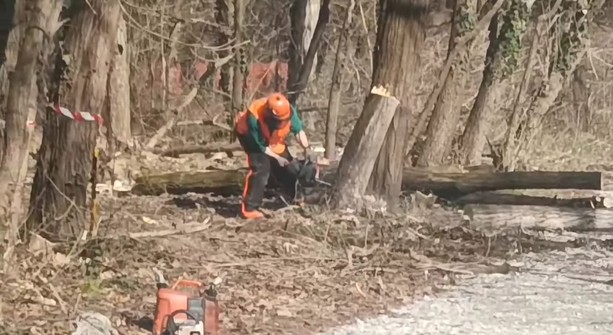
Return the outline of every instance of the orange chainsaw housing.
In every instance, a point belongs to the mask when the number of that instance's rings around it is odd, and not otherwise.
[[[214,297],[209,297],[203,294],[206,288],[202,283],[196,281],[184,280],[179,280],[169,288],[160,288],[157,292],[157,299],[155,317],[153,331],[153,335],[162,335],[166,329],[171,314],[176,311],[182,310],[191,312],[195,302],[198,306],[202,310],[197,312],[202,319],[196,321],[203,321],[206,334],[217,334],[219,326],[219,309],[217,301]],[[183,313],[174,316],[175,323],[183,322],[187,320],[187,316]],[[184,289],[198,290],[196,294]]]

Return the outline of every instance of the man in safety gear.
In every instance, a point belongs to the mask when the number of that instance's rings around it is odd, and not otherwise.
[[[254,100],[247,110],[240,113],[236,119],[235,130],[240,143],[247,154],[249,170],[245,183],[242,202],[242,217],[248,219],[259,219],[265,217],[259,210],[262,203],[265,189],[271,176],[292,199],[295,195],[296,175],[290,167],[294,157],[289,153],[286,143],[287,136],[291,133],[296,136],[299,143],[305,151],[305,158],[310,156],[309,143],[296,109],[291,105],[286,97],[279,93],[273,93],[267,97]]]

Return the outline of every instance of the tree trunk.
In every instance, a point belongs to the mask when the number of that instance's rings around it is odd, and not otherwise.
[[[289,49],[290,60],[288,66],[288,88],[291,90],[296,88],[300,80],[300,73],[304,64],[305,64],[308,51],[313,40],[321,9],[327,5],[322,3],[322,0],[297,0],[292,2],[290,9],[291,33],[291,37]],[[317,61],[316,52],[313,56],[311,69],[309,71],[307,78],[311,75]]]
[[[498,34],[498,13],[492,19],[489,26],[489,44],[486,53],[485,66],[483,71],[483,75],[478,92],[468,118],[461,140],[461,163],[468,166],[473,165],[480,165],[482,161],[482,153],[486,138],[485,130],[490,121],[488,105],[495,78],[495,72],[500,62]]]
[[[583,65],[578,66],[573,74],[572,83],[572,96],[575,113],[575,120],[577,124],[577,129],[584,132],[588,132],[590,130],[592,123],[592,114],[589,105],[589,92],[587,84],[587,69]]]
[[[326,125],[325,148],[325,157],[332,162],[335,158],[336,148],[336,137],[338,125],[338,116],[341,102],[343,74],[342,72],[344,59],[348,49],[348,29],[351,25],[353,9],[355,5],[355,0],[350,0],[350,4],[347,10],[345,18],[337,46],[337,51],[332,76],[332,83],[329,98]]]
[[[131,117],[130,92],[129,85],[130,81],[129,46],[127,42],[127,29],[125,20],[120,16],[117,35],[117,43],[114,44],[112,61],[108,79],[108,110],[105,111],[105,123],[107,130],[107,141],[110,148],[115,148],[117,143],[121,143],[125,145],[131,144]]]
[[[4,32],[6,36],[5,46],[0,55],[0,119],[4,120],[5,116],[6,99],[8,93],[9,73],[13,71],[15,66],[24,29],[24,25],[17,25],[21,18],[24,17],[26,0],[5,1],[6,12],[2,11]],[[0,159],[2,155],[2,151],[0,151]]]
[[[434,108],[441,93],[442,87],[449,75],[453,64],[463,48],[478,36],[481,30],[486,29],[492,18],[500,9],[505,2],[500,0],[490,8],[483,7],[484,14],[474,28],[474,29],[457,40],[456,47],[451,51],[451,55],[447,59],[440,72],[433,90],[428,97],[414,127],[413,126],[408,137],[405,152],[407,156],[413,147],[417,139],[424,129],[423,129]]]
[[[528,117],[518,131],[513,131],[512,127],[507,134],[504,151],[505,161],[509,161],[511,157],[517,157],[522,148],[531,144],[537,134],[543,118],[558,97],[568,76],[572,75],[587,51],[587,45],[583,35],[592,21],[594,16],[604,4],[604,0],[599,0],[591,3],[588,8],[583,8],[578,2],[562,2],[566,14],[562,15],[558,24],[563,26],[561,35],[555,37],[561,39],[552,45],[552,52],[556,55],[555,60],[549,65],[548,78],[542,81],[531,102],[524,114]],[[514,170],[516,161],[505,164],[505,168],[510,171]],[[515,136],[520,139],[518,148],[513,150]],[[543,23],[543,19],[538,23]]]
[[[396,111],[393,119],[387,131],[385,139],[376,160],[369,184],[369,193],[379,196],[387,202],[388,208],[393,209],[398,203],[402,188],[402,176],[404,164],[404,155],[408,130],[412,112],[408,107],[407,97],[413,96],[414,90],[406,90],[408,91],[402,101],[401,105]],[[416,45],[422,46],[423,37],[419,37],[416,41]],[[418,56],[415,51],[416,59],[412,60],[414,64],[418,63]],[[412,86],[409,82],[406,86]],[[419,50],[418,46],[415,50]]]
[[[289,87],[289,99],[292,104],[296,103],[300,95],[306,88],[316,60],[316,54],[323,42],[324,33],[330,18],[330,6],[331,0],[323,0],[319,12],[318,20],[308,46],[303,46],[301,50],[305,52],[304,56],[300,56],[292,55],[292,47],[290,47],[290,62],[295,62],[300,58],[301,64],[297,75],[291,73],[297,71],[291,67],[297,65],[295,64],[290,65],[289,72],[288,89]],[[302,50],[306,48],[309,50]]]
[[[9,85],[6,114],[6,129],[3,144],[5,154],[0,163],[0,219],[5,219],[8,226],[8,233],[5,237],[8,241],[7,252],[4,256],[5,261],[9,258],[18,238],[19,225],[22,219],[23,206],[22,202],[23,194],[23,182],[26,176],[31,127],[27,127],[28,119],[34,121],[36,110],[30,107],[36,99],[32,88],[36,81],[37,62],[45,43],[45,35],[53,36],[56,31],[49,29],[50,23],[57,22],[61,8],[62,1],[39,0],[30,4],[23,14],[24,21],[29,23],[24,32],[15,68],[9,77]]]
[[[232,31],[231,18],[234,12],[234,7],[233,0],[215,0],[215,17],[218,28],[218,36],[217,41],[218,45],[225,45],[229,43],[232,37]],[[219,79],[220,90],[225,93],[224,98],[227,105],[226,106],[230,111],[231,107],[232,87],[233,69],[230,63],[225,63],[218,70],[220,73],[220,81]],[[224,51],[219,52],[219,57],[224,58],[229,55],[228,51],[222,50]]]
[[[4,0],[0,2],[0,66],[1,68],[5,60],[5,54],[9,38],[10,31],[13,29],[13,20],[15,12],[16,2],[18,0]]]
[[[347,144],[339,166],[337,183],[334,195],[336,205],[342,207],[360,206],[361,198],[365,195],[377,158],[393,119],[399,102],[396,97],[405,95],[409,82],[417,80],[419,73],[415,55],[420,42],[424,37],[422,21],[428,13],[428,2],[419,0],[385,0],[381,2],[376,45],[374,53],[374,72],[371,86],[373,89],[367,98],[361,115]],[[402,154],[400,154],[389,169],[390,175],[395,178],[395,168],[402,164]],[[385,154],[385,158],[394,158],[398,147],[389,148],[390,155]],[[390,136],[390,146],[398,141]],[[404,135],[392,133],[396,136]]]
[[[447,78],[444,83],[435,108],[428,124],[426,131],[426,139],[423,151],[418,161],[418,166],[437,166],[443,164],[445,159],[451,148],[451,144],[455,134],[457,125],[459,121],[461,106],[458,102],[458,94],[464,85],[465,77],[463,66],[468,52],[463,51],[464,56],[460,56],[450,70]],[[456,38],[461,35],[461,21],[466,11],[467,0],[455,0],[454,12],[450,37],[448,53],[449,58],[452,54],[453,50],[456,46]]]
[[[540,16],[535,26],[535,30],[528,53],[528,58],[516,96],[515,96],[509,121],[502,149],[502,159],[501,166],[497,166],[497,169],[503,169],[507,171],[513,171],[516,157],[515,152],[517,130],[521,121],[521,114],[520,99],[523,97],[531,76],[534,64],[537,59],[538,45],[542,38],[541,31],[546,21],[544,16]]]
[[[246,53],[243,46],[234,51],[234,62],[232,92],[232,96],[231,109],[233,116],[243,110],[244,106],[243,98],[245,85],[245,75],[247,71],[247,64]],[[233,34],[236,44],[242,43],[243,38],[243,26],[246,7],[246,1],[242,0],[234,0],[234,9],[235,7],[234,17]]]
[[[42,143],[39,153],[30,202],[30,216],[27,223],[29,229],[44,228],[47,235],[72,235],[80,232],[85,228],[87,191],[91,170],[93,153],[98,130],[94,122],[76,122],[69,118],[57,115],[48,108]],[[54,103],[64,106],[73,112],[80,111],[92,113],[100,113],[103,107],[106,94],[107,80],[114,49],[121,10],[119,0],[90,0],[88,4],[81,3],[75,4],[76,8],[63,47],[64,54],[58,54],[53,85],[50,95]]]
[[[609,177],[600,172],[557,172],[543,171],[521,172],[489,172],[475,171],[466,173],[462,172],[430,171],[431,169],[408,168],[403,170],[401,183],[403,190],[410,191],[432,192],[436,195],[450,200],[454,200],[475,192],[484,192],[501,190],[534,189],[545,189],[602,190],[604,180]],[[204,193],[215,193],[227,195],[236,195],[243,189],[244,177],[248,172],[247,168],[236,170],[200,171],[183,171],[157,174],[153,173],[136,178],[132,193],[140,195],[183,194],[191,192]],[[321,167],[320,178],[325,181],[331,183],[339,182],[334,173],[334,166]]]

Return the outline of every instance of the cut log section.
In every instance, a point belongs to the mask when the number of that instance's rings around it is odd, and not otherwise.
[[[582,189],[601,190],[601,172],[516,172],[494,173],[436,173],[415,169],[407,169],[404,174],[403,181],[403,189],[410,191],[430,191],[440,197],[451,199],[456,199],[467,194],[480,191],[490,191],[506,189]],[[166,192],[174,194],[193,192],[201,193],[218,192],[226,194],[234,191],[240,194],[240,188],[247,170],[219,170],[212,171],[175,172],[157,175],[147,175],[138,178],[132,192],[136,194],[145,195],[145,194],[156,195]],[[332,166],[322,172],[326,181],[333,182],[334,176],[334,167]]]
[[[483,229],[495,231],[507,228],[516,228],[529,229],[543,231],[552,231],[561,230],[580,233],[589,232],[613,232],[613,211],[604,209],[574,208],[561,208],[541,206],[511,206],[489,205],[469,205],[464,208],[464,212],[470,219],[471,223]]]

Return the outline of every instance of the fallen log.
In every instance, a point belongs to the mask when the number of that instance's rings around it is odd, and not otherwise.
[[[132,188],[131,193],[137,195],[160,195],[166,193],[170,194],[201,193],[212,193],[224,195],[241,194],[243,182],[248,171],[247,169],[239,169],[237,170],[192,171],[190,172],[175,172],[153,175],[144,175],[136,178],[135,184]]]
[[[422,191],[430,191],[440,197],[454,199],[470,193],[487,191],[519,189],[579,189],[602,190],[602,174],[598,172],[551,172],[547,171],[491,172],[458,173],[430,172],[426,170],[413,168],[404,170],[403,185],[407,190]]]
[[[601,190],[601,172],[515,172],[493,173],[486,172],[466,173],[438,173],[415,169],[406,169],[403,178],[403,189],[409,191],[430,191],[440,197],[451,199],[456,199],[461,196],[478,191],[491,191],[505,189],[584,189]],[[226,193],[235,189],[240,195],[240,186],[243,181],[247,170],[224,170],[222,171],[208,171],[174,172],[156,175],[147,175],[137,178],[133,193],[142,195],[149,194],[161,194],[165,192],[176,194],[192,192],[205,193],[222,191]],[[329,182],[334,182],[334,166],[330,166],[322,172],[323,179]]]
[[[463,196],[453,201],[454,204],[459,205],[479,204],[488,205],[503,205],[526,206],[546,206],[559,207],[582,208],[598,208],[607,209],[613,207],[613,198],[609,198],[601,196],[596,196],[572,198],[559,198],[556,196],[549,197],[545,196],[534,196],[519,194],[509,194],[490,192],[478,192]]]
[[[469,205],[464,208],[464,214],[468,216],[472,224],[480,228],[495,231],[511,228],[516,228],[529,229],[541,231],[554,231],[561,230],[578,233],[583,232],[613,232],[613,211],[605,209],[574,208],[561,208],[541,206],[511,206],[489,205]]]
[[[232,143],[230,144],[218,144],[196,145],[188,145],[177,147],[173,147],[168,149],[162,150],[154,150],[153,152],[159,155],[169,157],[177,157],[181,155],[199,153],[203,154],[221,152],[230,153],[237,151],[243,151],[239,143]]]

